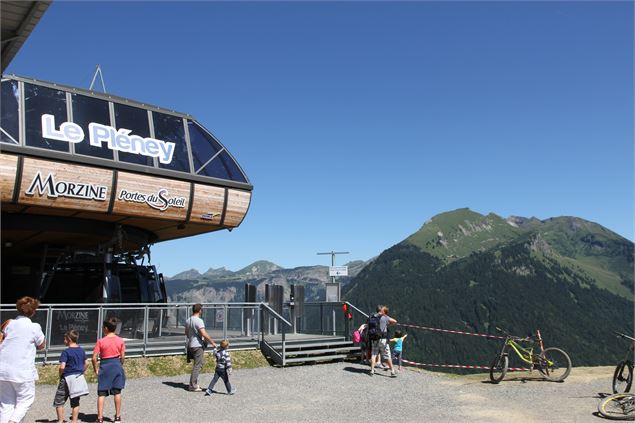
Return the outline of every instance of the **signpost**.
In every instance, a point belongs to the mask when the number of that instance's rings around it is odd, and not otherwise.
[[[348,267],[346,266],[330,266],[329,269],[329,276],[331,277],[344,276],[348,276]]]
[[[329,270],[329,275],[331,278],[331,283],[326,283],[326,302],[337,302],[341,301],[341,285],[334,279],[339,276],[348,276],[348,270],[347,266],[335,266],[335,256],[339,254],[349,254],[349,252],[338,252],[332,251],[330,252],[318,252],[317,255],[331,255],[332,260]],[[332,316],[333,335],[336,335],[336,314],[335,307],[333,307]]]

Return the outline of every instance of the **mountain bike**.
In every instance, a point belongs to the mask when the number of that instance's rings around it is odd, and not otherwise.
[[[618,332],[615,332],[617,336],[631,341],[629,348],[624,359],[618,363],[615,370],[612,383],[613,393],[624,392],[629,392],[633,381],[633,362],[631,358],[633,356],[633,352],[635,348],[635,338],[629,336]]]
[[[508,350],[512,351],[518,356],[521,361],[530,365],[530,372],[534,369],[538,370],[546,379],[559,382],[564,380],[569,374],[571,369],[571,361],[567,353],[561,349],[552,347],[545,349],[539,330],[535,336],[529,336],[525,338],[516,337],[509,334],[497,327],[496,329],[506,335],[506,337],[501,351],[493,361],[490,367],[490,380],[494,383],[499,383],[505,376],[509,367],[509,355]],[[539,352],[534,352],[534,347],[537,340],[540,350]],[[528,343],[525,348],[519,343]]]
[[[618,393],[604,398],[598,405],[598,411],[600,415],[608,419],[617,420],[635,420],[635,395],[630,393]]]

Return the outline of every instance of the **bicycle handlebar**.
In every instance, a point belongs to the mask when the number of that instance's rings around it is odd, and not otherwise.
[[[511,339],[515,341],[529,341],[534,340],[535,336],[534,335],[530,335],[524,338],[515,336],[510,334],[504,330],[498,327],[495,327],[496,330],[504,334],[510,339]]]
[[[635,341],[635,338],[629,336],[619,332],[615,331],[613,332],[619,337],[628,339],[632,341]]]

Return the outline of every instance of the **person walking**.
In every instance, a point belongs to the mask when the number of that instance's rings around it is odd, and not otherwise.
[[[98,377],[98,396],[97,419],[97,423],[103,423],[103,415],[105,396],[113,395],[115,410],[114,422],[121,422],[121,392],[125,386],[125,376],[123,365],[125,358],[125,344],[124,340],[115,334],[118,321],[116,318],[112,317],[103,322],[104,337],[98,340],[94,348],[92,358],[92,365],[95,372]],[[100,360],[99,369],[97,366],[97,360],[98,356]]]
[[[0,423],[16,423],[22,421],[35,399],[35,381],[39,378],[35,363],[36,350],[42,350],[45,346],[45,337],[39,324],[32,322],[30,318],[34,315],[39,305],[39,300],[26,296],[19,299],[15,304],[19,315],[15,318],[3,323],[0,338]]]
[[[88,362],[84,349],[78,345],[79,333],[75,330],[70,330],[65,333],[64,338],[64,343],[68,348],[62,352],[59,361],[59,370],[60,380],[53,401],[53,405],[56,409],[58,423],[64,422],[64,405],[67,399],[70,398],[71,414],[71,419],[72,423],[77,423],[79,414],[80,398],[84,395],[88,395],[88,387],[84,375],[85,370],[88,366]]]
[[[198,377],[204,364],[204,350],[208,344],[216,349],[216,344],[206,331],[204,322],[201,316],[203,306],[199,303],[193,305],[192,310],[193,312],[191,317],[187,319],[185,326],[185,335],[187,338],[187,350],[188,358],[192,358],[194,361],[189,383],[189,391],[196,392],[200,392],[204,390],[198,385]]]
[[[215,351],[216,363],[215,374],[206,391],[206,396],[210,396],[214,393],[213,389],[219,378],[222,379],[225,385],[228,395],[233,395],[236,393],[236,389],[232,387],[228,377],[231,375],[232,369],[231,357],[228,350],[229,346],[229,342],[226,339],[220,342],[220,347]]]
[[[388,333],[388,326],[397,324],[396,320],[388,316],[389,308],[381,305],[376,308],[377,312],[368,318],[368,332],[371,343],[371,367],[370,374],[372,377],[375,373],[375,366],[379,364],[382,359],[386,361],[391,372],[391,377],[396,377],[391,358],[390,351]]]

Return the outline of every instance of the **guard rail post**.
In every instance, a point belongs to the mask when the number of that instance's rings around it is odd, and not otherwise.
[[[349,312],[347,307],[347,311],[344,315],[345,340],[350,341],[351,337],[350,330],[350,321],[348,317],[348,314]],[[342,303],[343,305],[346,303]]]
[[[228,308],[227,304],[224,305],[223,318],[223,339],[227,339],[227,326],[229,317],[228,312]]]
[[[282,366],[285,367],[286,365],[286,339],[285,334],[286,332],[285,327],[286,325],[281,322],[280,327],[281,325],[282,335],[281,337],[282,341]]]
[[[320,303],[320,334],[323,335],[324,335],[324,317],[323,319],[324,312],[323,307],[323,303]]]
[[[103,315],[103,306],[100,305],[98,311],[98,315],[97,334],[97,340],[98,340],[102,337],[103,325],[103,320],[104,322]]]
[[[259,343],[259,347],[261,347],[260,343],[264,342],[264,324],[262,323],[264,320],[264,308],[261,303],[259,309],[259,313],[258,313],[260,325],[259,329],[260,329]]]
[[[148,305],[145,305],[144,310],[143,334],[143,349],[142,356],[146,358],[146,352],[148,337],[148,330],[149,310]]]
[[[52,338],[52,308],[49,304],[47,311],[47,316],[45,328],[46,334],[45,340],[44,363],[48,363],[48,357],[49,349]],[[46,337],[48,337],[48,340],[46,340]]]

